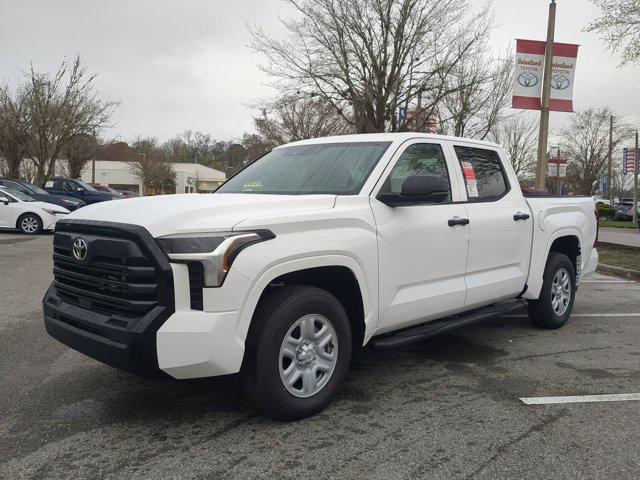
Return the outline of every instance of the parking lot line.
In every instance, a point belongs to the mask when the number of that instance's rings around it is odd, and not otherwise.
[[[635,281],[631,280],[583,280],[579,283],[583,284],[594,283],[636,283]]]
[[[571,315],[572,319],[574,317],[640,317],[640,313],[629,313],[626,312],[622,313],[572,313]],[[516,315],[506,315],[500,316],[506,318],[526,318],[529,316],[526,314],[518,314]]]
[[[577,403],[609,402],[626,401],[640,401],[640,393],[628,393],[626,394],[613,394],[593,395],[571,396],[539,397],[529,397],[519,398],[522,402],[528,405],[556,404]]]

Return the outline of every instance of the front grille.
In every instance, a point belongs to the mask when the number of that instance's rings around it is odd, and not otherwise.
[[[54,237],[54,286],[56,293],[63,301],[77,307],[97,313],[120,318],[121,324],[126,325],[126,319],[142,317],[158,305],[167,289],[166,277],[161,270],[156,259],[143,242],[130,232],[111,229],[88,228],[83,224],[70,223],[71,228],[57,231]],[[78,260],[72,254],[73,242],[80,237],[88,244],[86,259]]]

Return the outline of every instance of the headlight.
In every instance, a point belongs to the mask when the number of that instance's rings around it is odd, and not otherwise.
[[[203,264],[204,276],[204,286],[209,287],[218,287],[222,284],[234,260],[243,249],[250,245],[274,238],[274,234],[268,230],[251,231],[196,233],[167,235],[156,239],[157,243],[172,261],[183,263],[197,262]]]
[[[42,208],[44,211],[51,215],[64,214],[68,213],[60,210],[55,210],[46,208]]]

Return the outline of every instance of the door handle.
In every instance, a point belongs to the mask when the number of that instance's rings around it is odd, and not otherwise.
[[[465,225],[469,224],[469,219],[465,218],[454,217],[454,218],[448,220],[448,225],[451,227],[459,225]]]
[[[519,212],[513,215],[513,217],[514,221],[526,220],[530,218],[530,215],[526,213],[523,213]]]

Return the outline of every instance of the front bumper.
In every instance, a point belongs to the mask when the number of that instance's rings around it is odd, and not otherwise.
[[[116,368],[143,376],[148,376],[158,372],[156,345],[156,332],[171,314],[171,308],[159,306],[154,308],[142,318],[131,328],[123,327],[122,323],[114,322],[111,316],[89,311],[64,302],[56,293],[53,284],[47,292],[43,300],[44,322],[47,333],[62,343],[90,357]]]

